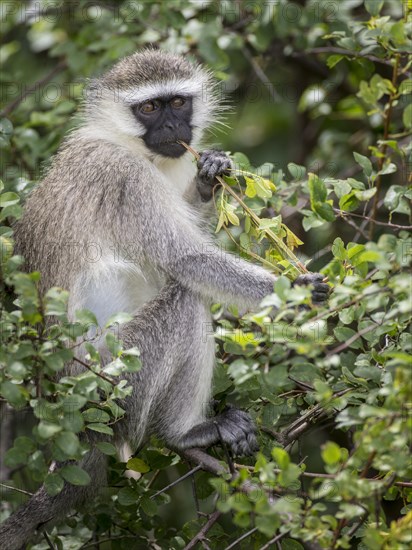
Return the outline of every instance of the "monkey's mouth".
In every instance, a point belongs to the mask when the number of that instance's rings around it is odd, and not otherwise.
[[[178,158],[183,155],[186,151],[184,147],[174,139],[172,140],[165,140],[161,142],[151,145],[151,149],[157,153],[167,157],[174,158]]]

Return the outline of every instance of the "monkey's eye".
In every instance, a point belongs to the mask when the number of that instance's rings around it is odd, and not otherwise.
[[[158,108],[156,104],[152,101],[147,101],[141,105],[140,110],[143,113],[147,114],[151,113],[157,109]]]
[[[180,97],[174,97],[170,102],[171,106],[174,108],[180,108],[185,102],[184,98]]]

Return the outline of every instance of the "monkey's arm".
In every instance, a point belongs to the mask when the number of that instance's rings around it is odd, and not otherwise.
[[[129,197],[129,201],[118,209],[117,215],[113,217],[113,203],[107,203],[107,217],[105,225],[110,228],[111,238],[122,248],[122,242],[131,241],[138,244],[145,259],[172,278],[208,299],[248,306],[257,304],[267,295],[272,293],[276,277],[264,269],[224,252],[205,234],[199,229],[193,219],[193,214],[189,207],[185,209],[181,202],[177,203],[167,190],[167,188],[150,166],[135,166],[133,173],[124,184],[124,195]],[[314,278],[313,284],[319,290],[318,278]]]

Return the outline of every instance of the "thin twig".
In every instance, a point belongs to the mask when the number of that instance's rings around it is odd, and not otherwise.
[[[250,64],[259,80],[263,83],[268,91],[271,98],[273,102],[279,102],[281,99],[274,86],[256,60],[252,55],[247,48],[243,48],[242,51],[243,54]]]
[[[90,365],[78,358],[73,356],[73,360],[77,362],[94,374],[112,385],[112,386],[116,386],[116,383],[111,379],[105,375],[99,372],[94,371]]]
[[[387,149],[387,143],[389,132],[389,128],[391,120],[392,110],[393,104],[396,98],[396,88],[398,76],[398,70],[400,58],[400,54],[395,55],[395,62],[393,68],[392,79],[392,83],[394,90],[390,92],[387,110],[384,113],[384,122],[383,141],[385,141],[380,148],[381,155],[378,160],[378,171],[382,171]],[[381,186],[381,174],[379,174],[376,179],[375,183],[376,191],[373,201],[371,216],[371,222],[369,230],[369,237],[372,241],[373,236],[375,221],[378,209],[379,194]]]
[[[257,528],[255,527],[244,534],[233,542],[228,546],[224,549],[226,550],[230,550],[234,548],[241,542],[257,531]]]
[[[210,517],[209,519],[201,529],[191,541],[185,546],[183,550],[190,550],[194,548],[199,541],[200,543],[207,533],[218,520],[222,514],[220,511],[215,511]]]
[[[102,544],[106,542],[110,542],[114,540],[128,539],[132,539],[136,540],[137,536],[135,535],[120,535],[118,536],[114,536],[99,540],[99,544]],[[90,542],[92,543],[87,543],[81,546],[79,550],[83,550],[87,548],[91,548],[95,546],[97,544],[94,542]]]
[[[335,480],[339,474],[331,474],[311,472],[303,471],[300,476],[316,479],[326,479]],[[412,488],[412,482],[406,481],[397,481],[392,484],[395,486],[408,488]],[[255,472],[255,467],[241,464],[235,462],[234,465],[237,469],[246,469],[251,472]],[[385,482],[386,485],[386,480],[379,479],[375,478],[363,478],[367,481],[374,482]],[[282,470],[278,468],[274,468],[272,472],[281,474]]]
[[[215,419],[214,424],[218,434],[218,436],[226,457],[230,472],[232,475],[236,474],[236,470],[235,470],[233,462],[226,444],[223,439],[219,425],[217,421]]]
[[[392,67],[393,65],[391,61],[367,54],[363,54],[362,52],[358,52],[336,47],[316,47],[316,48],[305,49],[305,54],[319,53],[334,54],[338,54],[350,57],[361,58],[365,58],[377,63],[381,63]]]
[[[43,77],[37,81],[31,86],[26,89],[25,92],[5,106],[0,115],[6,117],[23,101],[33,92],[35,91],[40,87],[46,84],[57,74],[68,67],[66,61],[61,61],[48,73]]]
[[[344,350],[348,348],[354,342],[359,338],[364,335],[376,329],[379,325],[375,324],[376,325],[371,325],[364,328],[353,335],[347,340],[343,343],[327,352],[327,356],[328,356],[339,353]]]
[[[261,546],[259,550],[268,550],[272,544],[276,543],[288,533],[289,532],[285,532],[279,534],[270,540],[264,545],[262,547]]]
[[[198,471],[202,469],[202,465],[197,465],[185,474],[180,477],[163,488],[150,497],[150,499],[153,499],[159,495],[167,491],[184,480],[191,476]]]
[[[50,538],[47,532],[45,531],[44,530],[43,535],[48,545],[51,550],[55,550],[55,547],[50,539]]]
[[[18,492],[22,494],[24,494],[28,496],[33,496],[33,493],[8,485],[1,482],[0,485],[0,486],[5,488],[6,489]]]
[[[412,225],[403,225],[395,224],[388,222],[382,222],[374,219],[368,216],[363,215],[352,212],[348,212],[335,208],[333,210],[341,215],[344,220],[347,216],[351,216],[363,219],[378,225],[393,228],[391,229],[408,230],[412,230]]]

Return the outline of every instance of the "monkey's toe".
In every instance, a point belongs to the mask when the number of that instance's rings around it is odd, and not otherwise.
[[[222,438],[234,456],[246,456],[253,455],[259,448],[256,436],[256,426],[248,413],[230,406],[218,417],[218,421]]]

